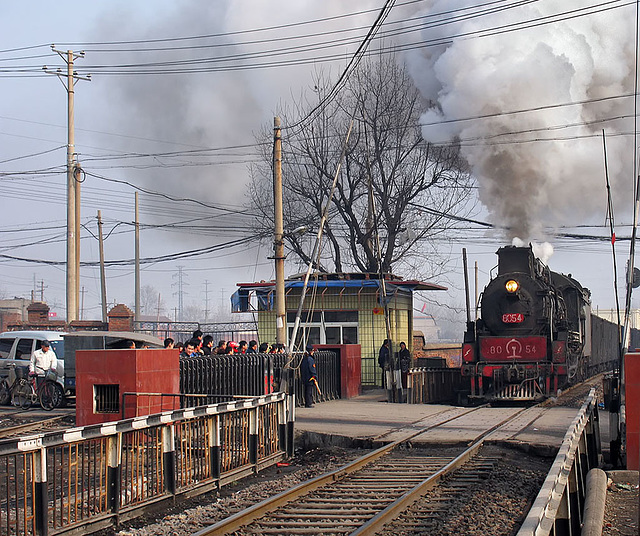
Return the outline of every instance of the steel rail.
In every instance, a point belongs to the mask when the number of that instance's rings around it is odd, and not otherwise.
[[[46,419],[34,421],[17,425],[10,427],[0,428],[0,439],[9,437],[18,432],[31,429],[36,429],[42,426],[46,426],[47,425],[65,418],[68,414],[60,415]]]
[[[356,472],[418,436],[488,406],[484,405],[472,409],[415,432],[407,437],[388,444],[336,470],[314,478],[252,506],[197,532],[192,536],[210,536],[227,534],[261,518],[280,507],[312,492],[328,484],[339,481],[346,476]],[[375,534],[382,525],[386,524],[437,484],[447,475],[454,471],[474,456],[489,436],[500,428],[531,408],[523,408],[485,431],[468,446],[465,451],[429,477],[418,484],[371,518],[352,534]]]
[[[476,455],[489,437],[503,426],[514,420],[523,413],[532,408],[524,408],[484,432],[464,451],[445,466],[404,494],[378,513],[358,529],[350,534],[350,536],[360,536],[377,534],[382,527],[397,517],[428,492],[436,486],[446,477],[461,467]]]

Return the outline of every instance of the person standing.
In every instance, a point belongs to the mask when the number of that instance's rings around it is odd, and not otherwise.
[[[210,335],[205,335],[203,338],[203,343],[202,348],[204,356],[208,356],[212,355],[213,351],[213,337]]]
[[[401,381],[403,393],[403,399],[406,398],[406,390],[408,386],[408,374],[411,367],[411,354],[404,342],[400,342],[400,349],[398,355],[399,366],[401,375]]]
[[[248,347],[246,353],[249,354],[254,354],[258,353],[258,345],[256,340],[250,340],[248,344]]]
[[[41,343],[41,348],[33,352],[30,358],[29,371],[29,375],[36,375],[40,377],[44,377],[45,373],[49,370],[56,372],[57,366],[57,357],[53,349],[51,349],[49,341],[43,340]]]
[[[382,383],[384,389],[385,385],[388,381],[386,372],[390,370],[391,366],[390,353],[390,343],[389,339],[385,339],[380,349],[379,348],[378,362],[379,366],[382,370]],[[388,386],[385,387],[388,388]]]
[[[191,339],[185,343],[184,348],[180,355],[181,358],[192,357],[198,357],[198,354],[196,352],[196,345],[199,341]]]
[[[315,348],[310,344],[306,346],[306,351],[301,360],[300,371],[301,379],[303,383],[304,391],[305,407],[310,408],[314,406],[313,401],[313,394],[316,389],[317,373],[316,364],[313,355],[315,352]]]

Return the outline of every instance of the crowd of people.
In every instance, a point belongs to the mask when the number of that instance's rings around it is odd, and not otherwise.
[[[177,348],[180,352],[180,357],[205,357],[213,355],[245,354],[268,353],[285,353],[285,346],[281,343],[275,343],[271,345],[264,343],[258,344],[257,340],[252,340],[248,341],[242,340],[238,342],[233,341],[219,340],[217,346],[214,346],[214,338],[210,335],[204,335],[200,329],[193,332],[192,337],[183,343],[175,341],[173,338],[169,337],[164,340],[164,348]]]

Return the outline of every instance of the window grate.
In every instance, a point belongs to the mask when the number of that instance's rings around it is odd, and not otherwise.
[[[120,413],[119,392],[119,385],[94,385],[94,413]]]

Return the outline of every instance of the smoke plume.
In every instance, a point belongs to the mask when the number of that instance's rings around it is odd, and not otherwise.
[[[616,209],[629,210],[631,204],[621,192],[632,192],[632,161],[633,99],[621,97],[633,93],[635,12],[632,5],[571,18],[557,15],[586,7],[584,0],[542,0],[487,16],[468,17],[467,21],[437,26],[424,31],[424,41],[455,36],[447,45],[423,49],[408,56],[412,72],[423,94],[433,104],[423,118],[423,137],[432,142],[460,141],[463,155],[471,166],[479,186],[479,196],[493,223],[504,228],[509,239],[517,236],[527,240],[545,237],[545,228],[588,221],[603,222],[606,208],[602,130],[606,130],[609,173],[616,198]],[[434,14],[478,6],[480,0],[433,0],[424,14],[425,19]],[[528,21],[533,27],[526,29],[514,29],[516,25]]]

